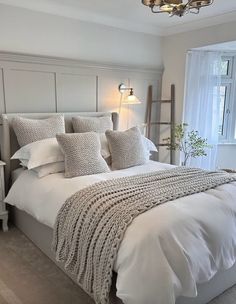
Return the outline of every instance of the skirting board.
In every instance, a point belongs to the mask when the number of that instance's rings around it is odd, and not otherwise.
[[[53,230],[47,226],[40,223],[35,219],[31,216],[17,208],[13,207],[12,210],[13,220],[16,227],[20,230],[42,251],[54,262],[74,281],[76,282],[76,279],[65,271],[62,265],[56,262],[51,249],[51,244],[52,240]],[[233,267],[226,271],[222,271],[217,274],[213,279],[208,282],[204,284],[198,285],[198,296],[195,298],[187,298],[181,297],[177,299],[176,304],[205,304],[207,303],[231,287],[236,284],[236,263]],[[111,294],[113,304],[122,304],[122,302],[116,298]]]

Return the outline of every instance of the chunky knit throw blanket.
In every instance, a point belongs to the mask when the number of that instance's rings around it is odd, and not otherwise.
[[[146,174],[109,180],[100,182],[79,191],[69,198],[62,207],[57,217],[54,230],[53,249],[55,251],[57,260],[65,263],[65,267],[68,271],[77,276],[78,284],[91,296],[92,296],[97,304],[102,304],[109,303],[109,295],[112,279],[113,266],[117,256],[118,249],[127,228],[130,225],[134,218],[156,206],[163,203],[196,193],[205,191],[226,183],[236,181],[236,176],[221,172],[211,172],[195,169],[180,167],[173,169]]]

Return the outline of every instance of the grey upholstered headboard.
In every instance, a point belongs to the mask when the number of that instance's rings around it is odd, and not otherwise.
[[[0,121],[1,129],[1,160],[6,163],[5,170],[5,178],[6,190],[8,190],[10,185],[10,181],[11,171],[19,167],[19,162],[10,160],[11,156],[20,148],[17,141],[16,136],[11,125],[11,122],[14,117],[19,116],[25,117],[33,119],[42,119],[54,116],[63,114],[61,113],[13,113],[15,114],[9,113],[11,114],[3,114]],[[73,132],[72,123],[71,118],[77,115],[91,117],[111,116],[113,123],[113,129],[116,130],[118,129],[119,119],[118,113],[112,112],[114,113],[108,112],[77,112],[73,113],[64,113],[65,120],[66,132],[69,133]]]

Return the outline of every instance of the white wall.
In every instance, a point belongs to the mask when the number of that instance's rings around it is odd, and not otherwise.
[[[181,122],[183,107],[184,92],[185,72],[185,63],[187,51],[190,49],[230,41],[236,41],[236,22],[229,23],[188,32],[169,36],[163,38],[162,43],[164,70],[162,92],[163,98],[168,98],[169,94],[170,86],[172,83],[176,85],[176,116],[177,122]],[[236,155],[236,146],[232,146],[229,154],[226,148],[220,148],[219,154],[220,161],[219,161],[222,166],[228,166],[235,167],[235,162],[234,155]],[[227,164],[224,161],[226,153],[228,156]]]
[[[219,155],[218,160],[218,165],[217,163],[218,168],[225,169],[230,168],[236,170],[236,145],[226,144],[222,144],[224,145],[219,145],[218,150]]]
[[[172,83],[176,85],[176,104],[177,102],[176,113],[177,121],[181,121],[183,106],[184,89],[185,73],[185,63],[187,51],[194,48],[230,41],[236,41],[236,21],[234,22],[228,23],[202,29],[174,35],[163,37],[162,42],[163,59],[164,67],[163,81],[162,94],[164,98],[169,96],[170,86]]]
[[[142,66],[154,68],[158,68],[162,66],[160,39],[156,36],[146,34],[131,32],[114,28],[52,15],[9,6],[0,4],[0,51],[27,53],[37,55],[55,56],[89,61],[138,66]]]
[[[161,40],[157,36],[129,31],[82,21],[0,4],[0,112],[23,112],[84,111],[98,110],[103,111],[119,111],[120,95],[117,88],[121,82],[134,87],[135,93],[143,103],[139,106],[128,108],[123,106],[121,112],[121,129],[127,127],[126,120],[129,120],[129,126],[143,123],[145,118],[148,85],[153,85],[155,93],[160,95],[160,88],[162,71]],[[58,91],[55,97],[55,89],[65,85],[65,76],[62,81],[61,71],[59,67],[55,68],[54,64],[66,64],[69,75],[75,73],[77,77],[67,76],[67,88],[70,84],[70,96],[65,96]],[[47,91],[40,90],[39,82],[47,85]],[[55,57],[66,58],[66,61],[53,62]],[[13,55],[17,53],[35,55],[39,56],[28,56]],[[38,98],[33,98],[34,90],[39,93]],[[63,107],[56,105],[61,103],[61,98],[64,98]],[[48,94],[49,90],[52,93],[43,99],[43,93]],[[91,75],[89,85],[86,76],[87,74]],[[37,72],[28,73],[30,69]],[[44,69],[49,69],[46,75]],[[67,59],[76,60],[70,62]],[[31,90],[25,90],[28,86]],[[9,56],[10,52],[15,53]],[[20,70],[19,74],[15,69]],[[82,95],[86,93],[86,98]]]

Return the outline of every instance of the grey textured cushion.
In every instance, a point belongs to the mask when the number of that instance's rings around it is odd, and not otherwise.
[[[41,140],[48,138],[52,138],[56,136],[57,133],[65,133],[65,124],[63,115],[59,115],[44,119],[31,119],[20,117],[20,116],[13,118],[12,123],[13,128],[15,133],[17,137],[18,142],[21,147],[33,142]]]
[[[78,117],[73,117],[72,120],[73,128],[75,133],[94,132],[101,133],[105,133],[106,130],[112,130],[113,128],[113,124],[111,118],[111,116],[95,117],[86,117],[76,116]]]
[[[138,165],[141,165],[147,162],[146,152],[140,131],[138,127],[134,127],[124,132],[118,131],[109,131],[111,130],[106,131],[106,135],[111,153],[112,165],[112,169],[122,169],[127,168]]]
[[[60,134],[56,136],[59,144],[62,150],[65,155],[65,177],[72,177],[88,175],[96,174],[100,173],[109,172],[110,170],[106,162],[103,158],[101,154],[101,148],[100,139],[98,134],[93,132],[87,133],[65,134]]]

